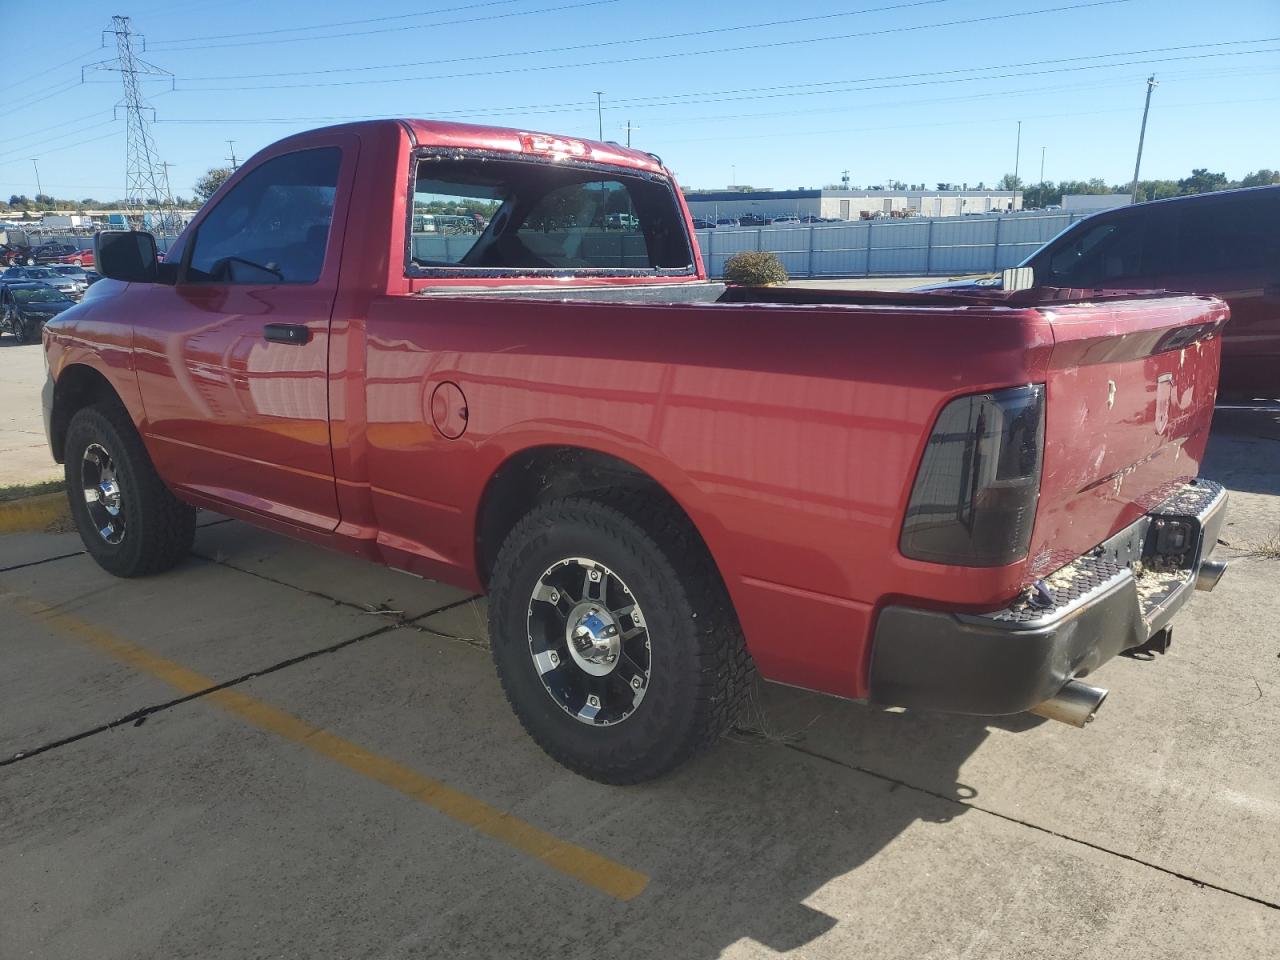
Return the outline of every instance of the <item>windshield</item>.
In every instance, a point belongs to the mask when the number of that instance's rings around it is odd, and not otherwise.
[[[56,267],[52,268],[56,274],[64,276],[78,277],[84,274],[83,268],[72,266],[65,266],[63,267]]]
[[[45,268],[27,268],[24,274],[24,276],[36,279],[54,279],[57,275],[51,269]]]
[[[33,303],[57,303],[68,302],[64,296],[55,289],[31,287],[33,288],[11,288],[11,292],[17,301],[24,304]]]

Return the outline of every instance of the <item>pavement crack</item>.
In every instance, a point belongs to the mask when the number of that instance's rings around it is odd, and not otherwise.
[[[81,550],[70,553],[49,557],[5,567],[0,567],[0,574],[54,562],[70,558],[84,555],[85,551]]]
[[[1222,886],[1093,842],[1086,840],[938,791],[924,787],[851,763],[832,757],[794,743],[783,743],[784,748],[874,778],[891,785],[892,789],[903,788],[981,813],[1142,866],[1201,888],[1213,890],[1275,910],[1280,910],[1280,903],[1268,900]]]
[[[410,618],[384,624],[374,629],[327,646],[292,657],[171,700],[138,709],[116,719],[30,749],[19,751],[8,758],[0,759],[0,767],[8,766],[111,730],[130,725],[141,726],[150,716],[180,705],[241,684],[259,677],[269,675],[318,657],[335,653],[348,647],[404,627],[414,628],[416,621],[439,614],[477,599],[477,594],[444,605]]]

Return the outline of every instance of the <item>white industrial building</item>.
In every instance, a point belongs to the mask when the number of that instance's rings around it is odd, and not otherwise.
[[[1061,205],[1064,210],[1079,213],[1092,213],[1128,205],[1133,201],[1130,194],[1067,194],[1063,196]]]
[[[786,215],[819,217],[828,219],[857,220],[876,213],[938,217],[984,214],[994,210],[1006,212],[1022,210],[1022,191],[978,190],[867,190],[815,189],[816,190],[684,191],[693,216],[707,219],[738,218],[751,214],[771,219]]]

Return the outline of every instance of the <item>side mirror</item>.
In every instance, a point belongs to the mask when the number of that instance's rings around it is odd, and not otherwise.
[[[157,248],[154,236],[150,233],[137,231],[104,231],[96,234],[94,245],[95,269],[104,277],[128,282],[145,283],[156,283],[159,279]]]

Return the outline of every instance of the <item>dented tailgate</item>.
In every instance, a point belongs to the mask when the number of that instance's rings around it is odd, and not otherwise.
[[[1167,296],[1072,304],[1045,309],[1055,338],[1046,381],[1047,408],[1041,493],[1032,540],[1029,578],[1041,577],[1080,556],[1163,500],[1180,484],[1198,474],[1212,418],[1218,378],[1222,326],[1228,314],[1224,303],[1207,297]]]

